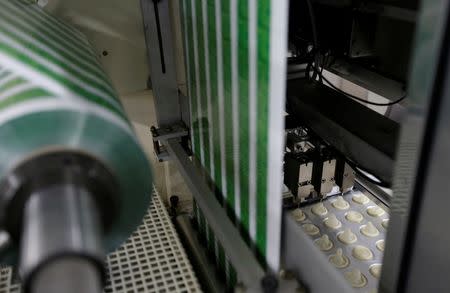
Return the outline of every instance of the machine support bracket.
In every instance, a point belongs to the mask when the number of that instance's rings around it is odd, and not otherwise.
[[[156,157],[160,162],[167,161],[171,159],[169,154],[167,150],[167,144],[168,140],[174,139],[183,144],[184,149],[190,152],[188,145],[188,138],[189,132],[187,127],[181,122],[172,125],[158,128],[152,125],[150,130],[152,135],[153,145]]]

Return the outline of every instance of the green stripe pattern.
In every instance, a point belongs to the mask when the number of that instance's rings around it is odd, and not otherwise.
[[[134,230],[140,223],[148,205],[152,184],[151,171],[145,154],[139,145],[117,95],[87,39],[78,31],[48,14],[35,4],[16,0],[0,0],[0,180],[17,164],[37,152],[55,148],[76,151],[91,154],[105,163],[118,178],[121,196],[128,200],[121,200],[121,205],[114,228],[106,235],[106,248],[110,251],[119,246]]]
[[[20,1],[8,0],[1,0],[0,19],[0,52],[3,56],[31,69],[46,82],[45,87],[52,87],[54,94],[62,94],[87,101],[96,104],[109,110],[125,121],[125,115],[108,78],[99,65],[99,61],[93,52],[86,38],[82,36],[79,32],[57,20],[53,17],[42,11],[34,4],[26,4]]]
[[[33,85],[23,78],[3,68],[0,75],[0,111],[6,109],[11,106],[23,102],[45,98],[51,96],[50,92],[38,86]]]
[[[285,52],[275,54],[271,48],[272,42],[281,42],[272,39],[273,25],[277,20],[280,25],[277,30],[287,35],[286,21],[280,17],[283,13],[273,13],[272,8],[279,4],[283,7],[287,7],[287,0],[182,0],[182,10],[185,54],[191,110],[192,143],[194,155],[200,162],[219,192],[218,198],[223,200],[224,206],[243,234],[244,239],[248,240],[263,263],[274,269],[278,269],[281,228],[281,168],[270,169],[275,160],[277,166],[282,164],[281,150],[271,148],[270,140],[283,141],[282,129],[276,129],[283,122],[284,102],[273,107],[273,99],[284,100],[284,86],[278,91],[270,86],[276,78],[285,78],[285,66],[270,66],[274,64],[281,65],[285,63]],[[216,238],[199,210],[196,206],[195,211],[200,233],[205,233],[210,242]],[[215,243],[206,245],[215,252],[216,259],[220,261],[220,250]],[[279,192],[268,192],[274,190],[268,182],[280,185]],[[224,255],[224,261],[217,262],[225,267],[230,267]],[[233,267],[228,276],[233,279]],[[274,198],[273,204],[269,201]]]
[[[238,278],[235,270],[226,256],[223,248],[220,243],[214,235],[212,230],[209,226],[207,221],[196,202],[194,200],[193,207],[193,216],[196,221],[198,234],[200,242],[206,246],[209,255],[215,256],[211,259],[216,266],[218,270],[219,276],[221,276],[224,283],[226,287],[227,292],[234,292],[234,289],[238,281]]]

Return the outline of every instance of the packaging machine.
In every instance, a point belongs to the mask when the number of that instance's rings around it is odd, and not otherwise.
[[[425,174],[436,162],[429,160],[430,138],[438,145],[445,142],[445,138],[435,136],[435,103],[444,103],[446,94],[443,86],[447,68],[446,58],[447,18],[448,4],[443,1],[305,1],[277,2],[287,12],[286,39],[281,36],[277,40],[286,43],[284,77],[286,89],[286,115],[282,135],[286,145],[280,150],[283,155],[283,182],[285,186],[282,194],[283,216],[280,244],[280,266],[276,269],[261,258],[257,248],[250,245],[261,265],[257,271],[249,268],[251,255],[236,257],[237,245],[245,246],[245,241],[231,240],[220,233],[234,226],[234,215],[228,225],[220,221],[227,221],[211,211],[206,201],[216,197],[217,181],[205,161],[208,152],[194,151],[194,161],[200,170],[197,175],[182,163],[177,163],[189,183],[197,204],[194,222],[207,250],[209,245],[208,231],[218,238],[236,274],[233,288],[254,288],[255,284],[266,284],[255,290],[265,290],[268,283],[285,284],[294,277],[297,289],[314,292],[421,292],[427,287],[437,292],[446,292],[446,285],[430,280],[449,269],[444,260],[445,248],[435,253],[426,252],[431,243],[420,237],[427,235],[440,244],[445,243],[445,236],[430,235],[438,226],[425,227],[425,214],[445,198],[445,193],[425,194],[425,185],[440,191],[443,185]],[[222,1],[206,1],[206,6],[185,1],[181,13],[187,38],[185,52],[188,85],[202,89],[202,71],[207,71],[206,84],[213,85],[215,76],[211,70],[220,70],[227,63],[203,67],[201,59],[210,50],[217,50],[219,58],[229,50],[245,54],[245,50],[261,55],[251,42],[247,45],[238,37],[242,30],[250,35],[262,27],[251,27],[252,13],[246,18],[240,5],[229,1],[230,11],[224,9]],[[190,119],[180,116],[191,133],[191,142],[206,145],[207,141],[196,140],[197,115],[214,124],[208,109],[211,102],[214,108],[214,91],[209,98],[209,87],[205,93],[189,91],[185,94],[191,98]],[[241,63],[252,66],[252,55],[247,55],[250,60],[237,59],[237,68],[233,69],[233,55],[229,60],[239,83],[239,91],[250,80],[249,92],[235,94],[242,98],[242,94],[252,95],[251,75],[240,71]],[[204,41],[218,36],[202,29],[206,22],[231,37],[222,36],[222,51],[206,42],[205,51],[200,51]],[[226,18],[228,13],[240,22],[237,28],[231,24],[230,31],[223,31],[217,18]],[[174,150],[174,141],[166,141],[169,152],[179,162],[181,149]],[[149,47],[152,64],[159,62],[158,49]],[[211,10],[218,6],[223,10],[211,21]],[[424,272],[418,258],[426,262],[432,273]],[[193,109],[198,95],[208,97],[197,101],[200,105],[197,112]],[[248,239],[245,222],[240,230],[243,238]],[[159,77],[158,66],[154,66],[153,78]],[[256,104],[250,111],[262,111]],[[211,262],[219,265],[212,252]],[[203,128],[204,139],[211,135]],[[250,21],[248,31],[241,26]],[[233,79],[230,98],[233,102]],[[437,184],[430,186],[427,177]],[[252,1],[248,1],[248,9],[252,10]],[[239,152],[248,146],[240,144]],[[184,99],[183,94],[173,99]],[[181,113],[190,113],[186,107]],[[226,47],[229,39],[232,47]]]
[[[41,10],[33,1],[0,0],[0,213],[0,249],[2,262],[18,266],[20,280],[26,292],[160,292],[403,292],[450,292],[446,277],[450,271],[449,239],[445,219],[447,210],[449,127],[449,2],[444,0],[370,0],[364,1],[342,0],[140,0],[157,124],[148,128],[158,162],[169,162],[177,167],[193,197],[191,213],[180,213],[176,196],[169,203],[173,226],[155,190],[151,210],[140,227],[152,191],[150,169],[114,91],[84,35]],[[12,285],[11,270],[0,271],[0,292],[20,290],[19,285]],[[17,91],[33,90],[25,100],[16,98]],[[184,87],[180,87],[179,76],[184,76]],[[102,266],[107,251],[107,269]],[[174,61],[182,55],[184,63]],[[101,131],[106,139],[97,139]]]

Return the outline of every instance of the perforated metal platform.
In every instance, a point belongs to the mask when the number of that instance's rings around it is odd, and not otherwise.
[[[104,291],[105,293],[160,292],[201,292],[200,287],[185,251],[181,244],[180,240],[156,189],[147,214],[144,218],[143,223],[121,247],[107,257],[107,281]],[[0,293],[17,293],[21,292],[20,284],[15,283],[12,277],[12,268],[8,267],[0,269]]]

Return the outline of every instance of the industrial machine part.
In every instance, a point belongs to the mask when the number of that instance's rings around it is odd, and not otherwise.
[[[287,186],[296,197],[299,201],[303,201],[307,198],[312,194],[314,190],[314,186],[312,182],[312,178],[314,163],[312,156],[307,156],[309,155],[304,153],[300,154],[296,154],[286,153],[284,160],[284,181]]]
[[[141,224],[129,238],[117,249],[109,254],[104,261],[105,270],[103,292],[116,293],[126,291],[156,293],[161,291],[198,293],[205,292],[198,280],[198,272],[193,269],[188,258],[189,251],[182,245],[174,225],[165,208],[164,201],[154,188],[151,202],[147,212]],[[71,260],[66,262],[71,265],[60,271],[64,275],[70,268],[71,277],[61,276],[61,282],[56,282],[54,278],[45,279],[47,288],[66,285],[57,292],[85,292],[86,282],[97,276],[97,269],[85,269],[81,272],[77,269],[83,261]],[[23,286],[17,278],[13,267],[1,267],[0,272],[0,287],[2,293],[18,293],[23,292]],[[50,271],[59,265],[50,266]],[[43,274],[42,281],[48,274]],[[86,280],[86,275],[92,276]],[[192,237],[197,236],[193,233]]]
[[[446,138],[439,140],[441,144],[429,144],[428,138],[438,141],[434,136],[436,122],[443,123],[439,129],[445,129],[445,119],[431,117],[434,110],[442,116],[440,105],[447,105],[439,99],[445,93],[441,74],[446,73],[448,44],[448,5],[447,1],[422,1],[422,7],[415,1],[350,1],[313,0],[309,1],[291,1],[290,13],[292,56],[301,62],[307,57],[309,67],[331,68],[339,75],[352,78],[358,84],[388,98],[403,97],[405,88],[409,87],[407,102],[412,103],[405,114],[407,132],[403,133],[402,143],[398,145],[400,125],[385,116],[380,115],[351,99],[349,95],[337,90],[328,88],[318,82],[298,79],[306,75],[302,66],[290,66],[288,86],[288,112],[310,128],[329,145],[340,152],[336,162],[337,174],[335,180],[341,184],[342,191],[348,190],[344,178],[355,175],[350,170],[354,166],[368,171],[388,184],[394,183],[394,196],[391,202],[392,207],[386,249],[385,265],[381,277],[380,289],[390,292],[413,290],[422,286],[431,286],[422,279],[432,280],[437,275],[445,277],[449,262],[439,254],[445,252],[446,239],[439,243],[439,253],[427,255],[427,230],[434,219],[432,212],[445,198],[433,202],[428,198],[437,199],[446,194],[439,189],[438,170],[442,165],[429,163],[427,151],[439,146],[444,154]],[[295,271],[297,277],[306,283],[312,292],[351,292],[352,288],[345,282],[344,275],[356,280],[360,273],[340,274],[301,229],[297,223],[285,213],[282,256],[287,267]],[[380,212],[376,207],[379,203],[375,195],[369,202],[375,208],[360,210],[364,220]],[[318,41],[314,42],[308,2],[312,3],[316,16]],[[295,159],[294,155],[297,149],[301,151],[306,144],[292,142],[288,135],[289,152],[285,157]],[[201,35],[201,21],[202,9],[196,9],[197,16],[188,19],[190,24],[195,23],[197,36]],[[295,184],[305,181],[298,174],[304,160],[296,163],[295,176],[285,171],[285,178],[291,176]],[[416,24],[419,28],[415,58],[409,59],[413,46],[412,37]],[[411,255],[417,256],[428,264],[427,269],[433,270],[434,274],[424,273],[418,261],[411,259]],[[211,214],[208,206],[204,204],[206,222],[217,220]],[[332,65],[336,60],[345,65],[338,70]],[[431,198],[422,192],[426,188],[435,192]],[[428,218],[420,220],[414,212],[423,212]],[[408,83],[408,69],[413,62],[412,77]],[[439,242],[437,228],[433,228],[433,239]],[[428,167],[432,168],[434,176],[426,176]],[[338,220],[345,221],[345,213],[341,211]],[[320,226],[319,233],[328,232],[328,228]],[[376,223],[378,229],[385,229],[387,225]],[[239,21],[239,16],[231,5],[230,9]],[[322,225],[325,219],[319,218],[315,224]],[[400,163],[394,177],[394,163]],[[223,230],[216,227],[213,232],[220,234]],[[330,201],[322,204],[331,210]],[[228,48],[219,44],[220,48],[229,53]],[[228,254],[235,255],[232,250],[226,250]],[[363,72],[364,68],[364,77],[355,76]],[[230,27],[239,27],[235,22]],[[416,232],[415,225],[422,229]],[[418,246],[407,242],[414,241]],[[434,268],[433,261],[439,265]],[[358,224],[354,228],[362,229]],[[194,176],[188,173],[187,178]]]
[[[315,146],[310,141],[310,137],[307,132],[306,128],[299,127],[292,129],[286,129],[286,153],[284,159],[284,182],[291,191],[300,202],[303,201],[313,193],[314,189],[313,180],[314,156],[315,152],[314,153]]]
[[[334,156],[333,150],[326,146],[320,145],[317,149],[317,157],[314,165],[313,172],[312,180],[316,190],[321,198],[325,197],[325,196],[331,192],[335,183],[336,160]]]
[[[72,278],[72,274],[77,274],[82,292],[98,292],[102,287],[103,261],[106,252],[115,249],[131,234],[141,221],[150,199],[152,177],[149,165],[120,103],[86,38],[79,32],[42,11],[37,5],[11,0],[5,0],[0,3],[0,96],[0,228],[9,234],[12,242],[1,255],[15,263],[15,255],[19,252],[19,269],[27,292],[61,292],[61,288]]]
[[[284,158],[284,183],[291,191],[298,203],[302,203],[314,201],[339,192],[343,193],[352,189],[355,182],[355,172],[346,162],[345,158],[339,154],[331,147],[327,145],[309,129],[305,127],[299,127],[286,130],[286,152]]]
[[[449,270],[448,253],[448,237],[439,231],[445,230],[445,225],[436,224],[437,216],[445,213],[445,204],[448,200],[445,176],[448,167],[447,156],[442,155],[448,147],[448,107],[448,73],[449,1],[392,1],[340,1],[312,0],[308,1],[291,1],[291,5],[304,5],[304,9],[290,9],[293,32],[297,35],[296,41],[304,42],[303,47],[313,46],[307,4],[312,2],[315,12],[320,46],[314,46],[319,55],[328,56],[329,62],[319,62],[321,66],[370,90],[389,98],[402,96],[401,89],[409,88],[405,102],[406,110],[400,125],[391,128],[385,119],[373,119],[368,112],[346,103],[338,95],[348,100],[352,98],[338,90],[325,92],[317,82],[288,81],[288,88],[292,85],[292,95],[288,95],[291,113],[301,119],[328,142],[365,169],[386,181],[391,176],[384,172],[391,169],[393,192],[387,201],[375,191],[376,198],[384,202],[390,202],[390,224],[379,228],[388,227],[383,265],[378,290],[384,292],[422,292],[428,290],[447,293],[449,285],[434,281],[444,279]],[[339,282],[333,272],[328,272],[325,259],[305,253],[297,256],[293,253],[298,247],[309,248],[300,235],[300,241],[295,245],[286,244],[285,249],[293,252],[287,254],[285,260],[298,269],[298,277],[307,279],[312,292],[337,291],[347,292],[351,289],[338,289]],[[286,242],[295,242],[291,233],[295,230],[290,226],[293,222],[289,220],[286,230]],[[337,62],[345,65],[336,70],[335,66]],[[412,34],[415,25],[417,29],[413,42]],[[304,26],[300,30],[298,22],[303,22]],[[393,159],[390,164],[385,158]],[[325,278],[333,281],[323,282]]]
[[[172,27],[171,18],[167,17],[169,12],[169,1],[164,1],[142,0],[140,2],[144,25],[144,33],[147,44],[152,44],[147,46],[148,59],[152,89],[154,96],[155,106],[157,107],[156,116],[159,127],[164,127],[171,126],[180,122],[180,115],[182,111],[180,98],[178,93],[172,34]],[[184,120],[186,124],[190,123]]]
[[[391,183],[399,130],[399,124],[332,89],[320,83],[303,79],[287,81],[287,112],[307,126],[318,136],[331,145],[341,154],[359,166],[386,182]]]
[[[184,146],[187,151],[188,149],[188,130],[186,126],[185,126],[183,122],[179,122],[170,126],[166,126],[161,128],[157,128],[153,125],[150,130],[151,130],[155,154],[160,162],[164,161],[169,159],[169,157],[165,144],[169,139],[178,138],[182,141]]]
[[[408,68],[413,47],[413,39],[419,5],[419,0],[395,0],[391,1],[377,0],[354,1],[346,0],[309,0],[304,1],[290,1],[289,18],[289,42],[296,57],[303,57],[310,54],[307,47],[313,45],[314,37],[318,45],[313,51],[321,54],[325,54],[329,56],[327,64],[331,66],[338,58],[349,67],[361,67],[371,71],[382,78],[387,78],[404,84],[408,77]],[[316,34],[315,38],[310,18],[311,10],[314,14]],[[363,85],[370,87],[370,82]],[[310,11],[308,2],[312,3]]]
[[[224,292],[225,288],[224,284],[215,272],[215,267],[208,256],[208,253],[204,249],[202,244],[197,236],[196,231],[192,228],[190,215],[185,214],[183,215],[176,215],[175,222],[184,244],[188,251],[191,260],[196,269],[197,275],[205,291],[213,293]]]
[[[19,248],[20,261],[19,266],[26,290],[30,292],[58,292],[58,281],[52,282],[53,289],[44,286],[51,277],[61,282],[63,288],[71,277],[63,273],[94,270],[94,277],[90,276],[84,284],[83,292],[96,292],[95,288],[101,288],[101,278],[104,254],[103,235],[111,230],[114,220],[119,214],[121,202],[117,179],[105,166],[96,159],[86,155],[67,151],[55,151],[38,154],[19,165],[8,173],[0,183],[1,196],[0,205],[2,227],[9,233]],[[77,276],[82,278],[82,274]]]
[[[310,141],[310,137],[306,128],[300,127],[292,129],[287,129],[286,132],[286,150],[287,152],[296,153],[301,153],[306,152],[310,149],[314,147],[309,141]]]
[[[366,235],[375,235],[374,225],[380,232],[389,227],[382,273],[379,288],[388,292],[406,292],[433,285],[436,292],[446,286],[436,282],[430,285],[423,278],[434,282],[436,274],[445,279],[449,263],[442,255],[446,254],[447,237],[439,239],[438,225],[434,225],[433,208],[442,211],[446,193],[439,189],[442,178],[439,174],[445,160],[437,164],[430,164],[428,151],[438,147],[439,153],[445,153],[446,135],[437,143],[430,144],[428,139],[439,141],[434,134],[446,129],[443,108],[447,103],[443,100],[448,61],[448,1],[432,1],[392,1],[306,0],[290,2],[290,59],[288,71],[288,112],[322,139],[328,147],[336,151],[335,179],[344,193],[350,188],[346,178],[356,176],[351,170],[366,170],[388,185],[393,185],[395,195],[388,201],[381,197],[381,189],[366,188],[372,193],[367,203],[363,197],[354,200],[362,202],[360,209],[350,217],[345,209],[354,206],[349,192],[341,198],[325,198],[320,207],[327,212],[317,218],[307,210],[293,214],[285,212],[281,245],[283,263],[313,292],[366,292],[366,288],[360,288],[366,277],[356,271],[332,267],[327,254],[322,252],[306,233],[315,234],[317,242],[324,243],[322,233],[328,235],[328,240],[339,241],[337,235],[340,231],[331,231],[324,221],[339,222],[345,227],[348,215],[353,221],[365,221],[377,216],[382,223],[350,223],[355,231],[346,233],[365,240]],[[198,52],[214,43],[209,26],[204,23],[205,19],[216,19],[211,24],[224,25],[226,34],[241,26],[247,8],[237,13],[237,5],[223,6],[236,21],[222,23],[219,18],[210,16],[215,4],[223,1],[199,2],[185,1],[194,13],[183,19],[188,40],[197,42],[196,46],[187,46],[186,59],[191,66],[187,73],[198,82],[200,76],[193,68],[210,55]],[[378,103],[392,111],[405,99],[404,91],[407,85],[409,94],[405,101],[406,111],[401,119],[390,119],[390,115],[381,116],[339,89],[331,89],[322,84],[319,68],[325,68],[393,101],[389,103]],[[214,198],[214,185],[209,192],[200,176],[205,170],[197,171],[191,168],[184,174],[195,197],[199,199],[204,216],[201,222],[216,235],[223,237],[225,229],[216,224],[225,219],[216,212],[217,204],[206,202],[202,195],[207,194]],[[291,189],[298,188],[298,183],[313,181],[313,173],[300,172],[309,160],[302,158],[296,161],[296,156],[304,155],[307,144],[293,140],[294,136],[288,135],[284,171]],[[229,57],[233,42],[240,35],[235,35],[224,44],[216,43],[214,48]],[[171,156],[186,171],[186,157],[180,155],[181,146],[177,145],[178,153]],[[225,252],[233,260],[241,252],[231,248],[233,243],[226,242]],[[428,255],[429,236],[438,243],[439,251]],[[377,249],[377,261],[381,260],[381,239],[376,237],[377,243],[369,249]],[[382,207],[384,203],[391,203],[389,226]],[[379,263],[371,263],[374,267],[367,270],[379,277]],[[188,95],[207,105],[196,90]],[[248,262],[237,263],[232,261],[237,270],[248,267]],[[426,270],[433,270],[433,274],[424,273],[419,260],[427,263]],[[323,177],[323,162],[327,162],[331,170],[333,165],[329,159],[321,161],[322,172],[315,172]],[[308,70],[317,77],[318,82],[300,78],[309,77]],[[297,223],[309,217],[310,224],[304,228]],[[341,208],[334,217],[326,214],[337,206]],[[366,189],[359,182],[360,173],[356,177],[357,189]],[[414,45],[412,36],[416,25],[419,28]],[[399,121],[406,129],[399,141],[400,126]],[[191,131],[205,123],[191,124]],[[432,223],[434,235],[426,234]],[[432,197],[424,193],[425,189],[433,191]],[[367,281],[373,286],[377,283],[373,278]],[[423,219],[418,217],[417,212],[428,216]],[[226,224],[226,232],[234,231]],[[429,167],[434,176],[427,176]],[[211,73],[220,70],[212,66]],[[408,71],[413,72],[408,83]],[[414,58],[409,57],[414,47]],[[241,75],[231,74],[231,79]],[[205,110],[201,118],[208,116]],[[239,62],[238,68],[246,67]],[[253,32],[249,25],[249,36]],[[365,105],[370,101],[359,101]],[[191,118],[198,119],[198,113]],[[255,48],[249,47],[244,52]]]
[[[341,193],[344,193],[351,190],[355,184],[355,180],[356,174],[352,167],[347,163],[344,157],[340,156],[339,158],[339,155],[336,162],[335,173],[335,181],[338,186],[339,186]]]

